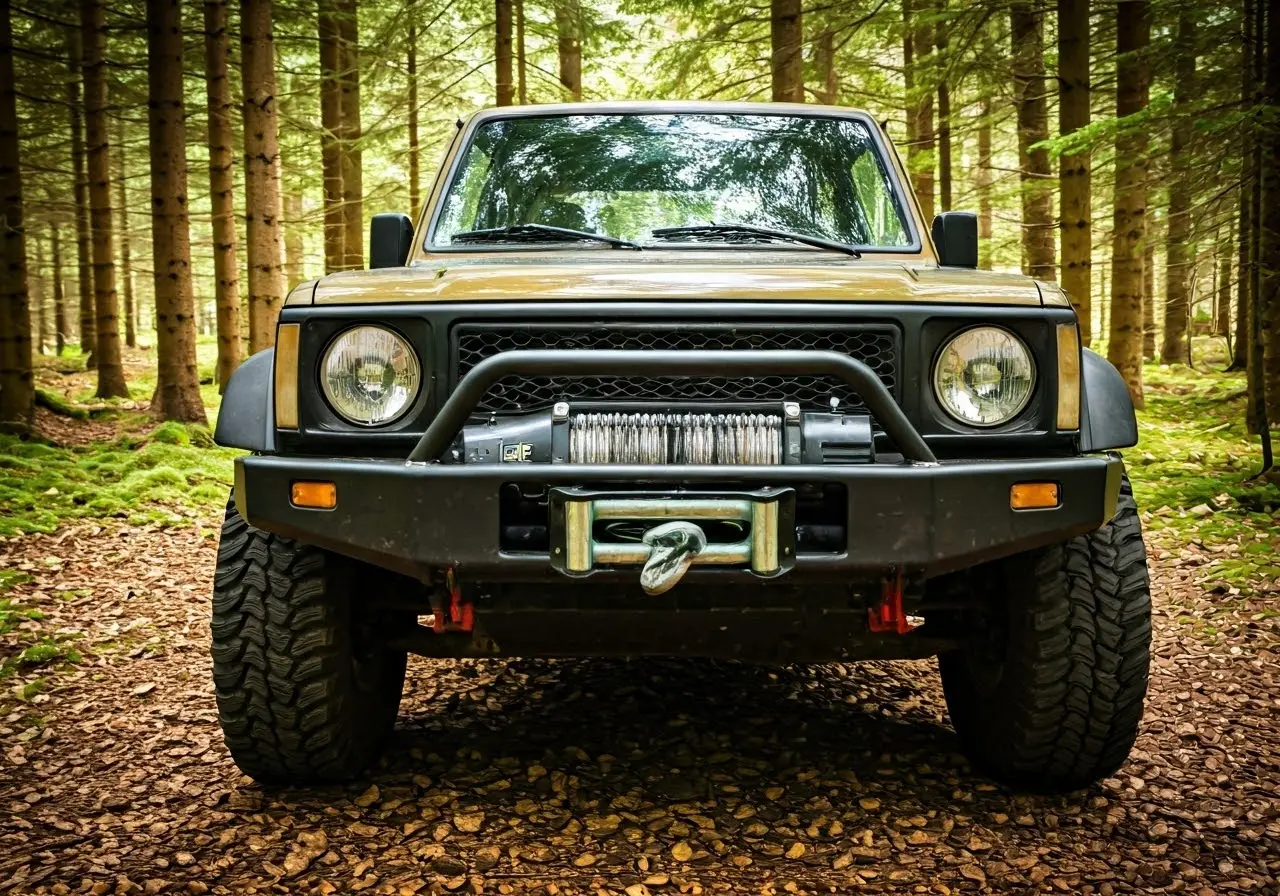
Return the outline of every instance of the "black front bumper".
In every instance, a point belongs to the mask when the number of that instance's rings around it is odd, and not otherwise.
[[[843,484],[847,500],[847,539],[842,551],[797,555],[794,569],[777,581],[812,580],[841,581],[895,567],[936,575],[1068,539],[1101,526],[1114,514],[1122,470],[1119,457],[1100,455],[1070,458],[808,466],[593,466],[566,464],[454,465],[393,460],[247,456],[236,461],[236,494],[238,509],[251,525],[417,577],[450,565],[472,581],[573,581],[553,571],[548,553],[502,551],[499,491],[509,482],[533,489],[560,486],[620,487],[676,496],[684,490]],[[1010,509],[1010,487],[1028,481],[1059,483],[1062,504],[1055,509],[1020,511]],[[291,504],[291,484],[300,480],[333,481],[338,501],[333,510],[307,510]],[[690,582],[705,576],[751,576],[746,570],[696,568],[689,573]],[[596,571],[590,579],[636,578],[634,569]]]

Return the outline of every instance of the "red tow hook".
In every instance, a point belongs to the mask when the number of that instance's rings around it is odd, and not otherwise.
[[[903,578],[900,570],[896,570],[882,585],[882,599],[879,605],[869,610],[869,630],[874,633],[891,633],[901,635],[909,633],[913,628],[908,619],[903,606]]]
[[[433,631],[439,634],[450,632],[471,633],[474,628],[474,607],[472,603],[464,600],[454,569],[451,567],[446,570],[446,588],[448,592],[448,605],[433,609]]]

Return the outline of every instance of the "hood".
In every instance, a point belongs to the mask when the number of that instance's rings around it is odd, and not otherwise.
[[[620,261],[614,251],[597,261],[581,251],[571,258],[519,255],[503,258],[439,258],[406,267],[336,273],[317,281],[309,298],[305,289],[295,291],[289,303],[340,304],[379,303],[565,301],[592,302],[626,300],[909,302],[1016,305],[1042,305],[1042,292],[1035,281],[1022,275],[957,269],[870,258],[833,260],[825,253],[818,262],[804,258],[811,253],[786,253],[730,262],[724,253],[715,258],[683,252],[646,253],[645,259]]]

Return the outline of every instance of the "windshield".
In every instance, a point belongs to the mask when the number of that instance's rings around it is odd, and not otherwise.
[[[856,119],[789,115],[671,113],[502,118],[479,125],[461,158],[446,193],[433,237],[436,246],[555,241],[548,228],[582,232],[583,237],[559,239],[608,250],[610,243],[589,238],[593,234],[649,245],[787,244],[799,249],[805,246],[761,231],[780,231],[867,249],[908,249],[912,242],[895,185],[868,124]],[[520,237],[533,231],[525,225],[544,225],[535,240]]]

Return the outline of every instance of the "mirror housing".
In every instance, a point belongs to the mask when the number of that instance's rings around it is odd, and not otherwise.
[[[939,256],[940,265],[948,267],[978,268],[978,236],[977,217],[974,213],[953,211],[940,213],[933,220],[931,230],[932,238]]]
[[[411,252],[414,228],[412,221],[407,215],[399,213],[383,213],[374,215],[371,221],[369,259],[370,269],[404,266]]]

